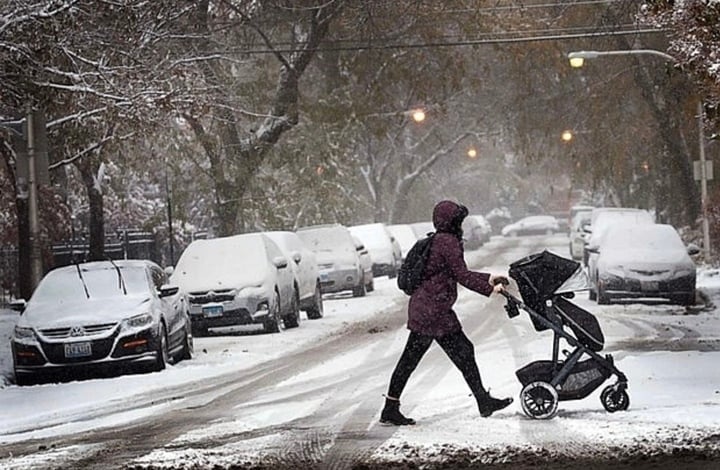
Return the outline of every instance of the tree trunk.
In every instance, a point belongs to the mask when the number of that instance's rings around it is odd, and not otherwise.
[[[106,259],[104,244],[105,239],[103,197],[100,187],[100,182],[96,182],[96,176],[100,164],[90,159],[81,161],[79,167],[87,193],[89,206],[89,219],[88,223],[89,243],[89,250],[88,259],[91,261],[102,260]]]

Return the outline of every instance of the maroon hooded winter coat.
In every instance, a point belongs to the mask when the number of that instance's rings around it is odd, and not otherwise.
[[[462,327],[452,307],[457,299],[457,283],[471,290],[487,296],[492,293],[493,288],[489,281],[489,273],[481,273],[468,270],[464,257],[464,251],[461,239],[461,224],[467,213],[467,209],[451,201],[441,201],[434,207],[433,220],[436,232],[432,242],[431,251],[425,266],[423,282],[410,298],[407,329],[420,334],[435,337],[439,337],[460,331]]]

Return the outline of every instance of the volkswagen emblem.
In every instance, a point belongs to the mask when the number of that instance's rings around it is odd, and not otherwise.
[[[85,330],[80,326],[76,326],[71,328],[70,332],[70,336],[73,337],[85,336]]]

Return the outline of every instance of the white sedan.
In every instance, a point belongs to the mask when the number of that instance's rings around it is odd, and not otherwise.
[[[560,231],[559,222],[554,216],[544,215],[535,215],[526,217],[503,227],[501,234],[507,237],[513,237],[521,235],[533,235],[544,234],[549,235]]]

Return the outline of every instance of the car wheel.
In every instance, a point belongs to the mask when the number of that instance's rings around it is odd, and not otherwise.
[[[164,323],[161,323],[160,333],[158,340],[158,348],[156,351],[156,359],[155,363],[153,367],[153,371],[157,372],[165,369],[169,361],[169,357],[167,339],[167,331]]]
[[[611,303],[611,299],[609,295],[605,293],[603,289],[600,287],[598,287],[597,292],[597,303],[600,305],[606,305]]]
[[[366,286],[366,292],[370,292],[374,291],[374,279],[371,279],[369,283]]]
[[[690,294],[676,295],[670,296],[670,300],[673,304],[685,306],[691,306],[695,304],[695,293]]]
[[[285,328],[294,328],[299,326],[300,319],[299,302],[299,298],[298,294],[295,289],[293,292],[293,298],[291,304],[291,312],[287,315],[283,317],[283,321]]]
[[[279,295],[276,291],[274,301],[272,307],[272,311],[268,315],[264,322],[264,329],[266,333],[279,333],[281,329],[280,301]]]
[[[323,308],[322,295],[319,282],[316,284],[315,293],[313,299],[313,306],[306,311],[308,319],[317,319],[322,318],[324,313]]]
[[[596,301],[597,298],[596,291],[595,289],[591,287],[591,288],[589,291],[589,300],[594,301]]]
[[[353,297],[364,297],[366,294],[366,290],[364,281],[361,278],[360,285],[353,288],[352,291]]]
[[[193,337],[197,337],[206,336],[209,334],[208,328],[204,326],[192,325],[191,330]]]
[[[185,334],[183,344],[182,355],[180,356],[180,360],[191,360],[194,352],[194,341],[191,329],[188,322],[188,326],[186,326]]]

